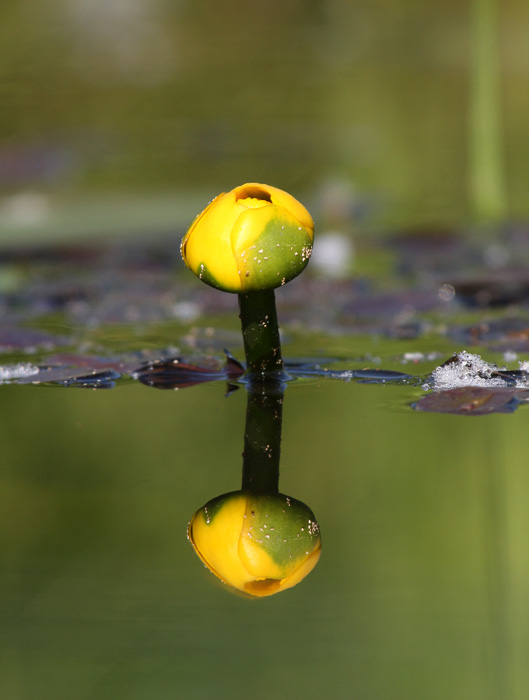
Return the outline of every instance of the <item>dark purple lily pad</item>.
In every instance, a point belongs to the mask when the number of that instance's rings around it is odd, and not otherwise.
[[[47,363],[51,366],[76,368],[78,373],[81,370],[93,372],[108,370],[112,370],[121,374],[129,374],[138,367],[138,359],[124,359],[117,357],[104,357],[71,353],[60,353],[47,357]]]
[[[352,375],[353,379],[358,379],[362,383],[375,383],[398,382],[404,382],[411,379],[413,377],[407,373],[391,370],[386,370],[382,369],[375,369],[353,370]]]
[[[11,383],[40,385],[49,384],[87,388],[114,388],[116,380],[120,378],[125,374],[130,374],[138,365],[138,361],[123,360],[116,358],[106,358],[94,356],[80,355],[73,353],[63,353],[48,357],[46,365],[39,364],[32,373],[26,372],[7,380]]]
[[[73,368],[69,367],[39,367],[38,373],[29,376],[16,379],[13,383],[38,385],[47,384],[55,384],[63,386],[69,386],[85,388],[113,388],[115,385],[115,380],[119,379],[122,375],[114,370],[110,369],[102,370]]]
[[[226,363],[221,367],[217,361],[209,361],[202,365],[189,363],[180,358],[154,361],[134,371],[132,376],[147,386],[160,389],[179,389],[189,387],[206,382],[219,380],[232,381],[240,377],[244,372],[244,366],[227,353]]]

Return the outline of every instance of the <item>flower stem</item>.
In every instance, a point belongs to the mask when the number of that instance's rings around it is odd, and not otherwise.
[[[272,289],[247,293],[242,293],[238,295],[243,338],[247,365],[247,371],[252,379],[262,382],[269,380],[283,379],[283,367],[274,292]]]
[[[257,492],[278,493],[283,394],[282,390],[270,393],[248,391],[243,460],[242,489]]]

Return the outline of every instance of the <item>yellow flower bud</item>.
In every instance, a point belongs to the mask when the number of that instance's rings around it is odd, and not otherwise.
[[[305,504],[282,494],[257,493],[246,491],[236,491],[215,498],[196,512],[188,526],[188,537],[197,554],[207,568],[226,584],[250,596],[261,597],[271,595],[296,585],[315,567],[321,552],[321,541],[319,527],[311,510]]]
[[[276,288],[296,277],[306,267],[312,251],[314,224],[309,212],[291,195],[275,187],[256,183],[247,183],[215,198],[203,212],[196,217],[181,243],[181,254],[186,265],[202,280],[212,286],[228,292],[243,293]]]

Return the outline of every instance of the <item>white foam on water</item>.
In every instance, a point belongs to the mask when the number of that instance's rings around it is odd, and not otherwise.
[[[444,390],[470,386],[487,387],[504,387],[508,386],[507,382],[500,378],[491,376],[499,370],[496,365],[488,363],[478,355],[472,354],[466,351],[463,351],[457,354],[457,360],[446,365],[437,367],[432,373],[433,387],[436,390]]]
[[[0,365],[0,383],[31,376],[39,373],[39,368],[31,363],[19,363],[15,365]]]

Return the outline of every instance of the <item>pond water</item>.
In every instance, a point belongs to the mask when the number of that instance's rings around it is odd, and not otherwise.
[[[316,266],[277,294],[285,356],[345,373],[334,378],[313,373],[290,382],[284,394],[280,491],[309,505],[319,521],[323,546],[319,564],[298,586],[268,598],[250,600],[231,593],[199,562],[185,535],[192,514],[211,498],[240,488],[247,390],[224,378],[164,391],[132,378],[131,371],[156,357],[183,356],[192,363],[222,366],[224,347],[242,358],[235,298],[206,288],[185,272],[175,273],[177,248],[163,258],[156,243],[11,252],[4,256],[3,384],[0,388],[0,593],[0,694],[6,698],[193,698],[286,697],[479,699],[524,698],[528,693],[529,614],[527,412],[522,395],[516,410],[471,416],[472,406],[455,414],[414,410],[412,404],[433,393],[425,383],[438,365],[465,348],[516,371],[527,341],[523,287],[514,285],[520,296],[501,307],[464,305],[469,286],[448,277],[412,276],[400,264],[406,243],[357,241],[357,254],[374,276],[358,275],[354,282],[322,276]],[[410,378],[372,382],[346,373],[368,368],[410,374]],[[469,239],[445,239],[451,253],[470,266]],[[72,379],[93,373],[101,389],[80,388]],[[16,379],[18,363],[44,372]],[[477,286],[493,295],[495,289],[491,276]],[[425,235],[437,248],[439,266],[445,244]]]

